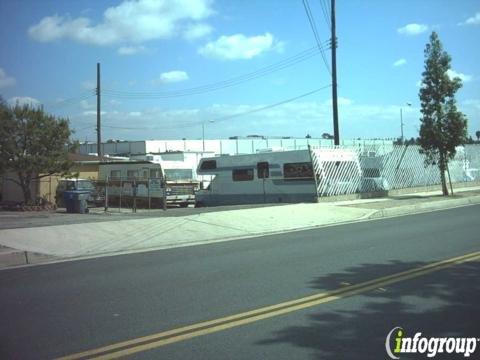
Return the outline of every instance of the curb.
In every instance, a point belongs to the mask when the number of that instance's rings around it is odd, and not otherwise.
[[[369,216],[368,219],[378,219],[412,214],[425,212],[439,210],[471,205],[480,204],[480,196],[475,196],[471,197],[458,199],[448,199],[431,202],[388,208],[378,210]]]
[[[0,252],[0,270],[14,267],[34,265],[51,262],[57,260],[58,258],[53,256],[34,252],[31,252],[14,249],[9,249]]]

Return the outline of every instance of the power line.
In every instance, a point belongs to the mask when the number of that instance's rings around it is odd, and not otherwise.
[[[74,128],[73,130],[76,131],[82,131],[88,129],[95,129],[95,126],[91,125],[88,126],[84,127],[83,127],[79,129]]]
[[[319,0],[322,10],[323,15],[325,20],[325,22],[329,30],[330,30],[331,26],[331,20],[329,16],[330,10],[329,6],[326,2],[326,0]]]
[[[331,87],[330,83],[329,85],[324,86],[300,95],[272,104],[255,109],[235,114],[217,118],[212,120],[212,122],[220,122],[262,111],[292,102],[297,100],[308,96],[321,91],[330,87]],[[186,128],[191,127],[202,124],[204,120],[198,121],[171,126],[166,127],[164,126],[138,127],[130,127],[112,126],[104,125],[104,127],[108,128],[128,130],[146,130],[165,129],[169,129]]]
[[[209,92],[236,85],[262,77],[297,64],[317,55],[320,50],[329,48],[329,42],[325,41],[324,43],[319,45],[321,47],[313,47],[281,61],[259,69],[255,71],[225,80],[196,87],[176,91],[164,92],[146,92],[148,91],[132,92],[109,89],[103,89],[102,94],[106,96],[113,97],[130,99],[163,98],[168,98],[194,95]]]
[[[94,90],[93,89],[89,91],[81,93],[81,95],[74,97],[63,99],[53,102],[54,101],[43,103],[41,103],[43,106],[55,109],[66,107],[77,104],[80,101],[88,99],[95,96]]]
[[[288,99],[263,107],[245,112],[232,115],[219,118],[213,120],[213,122],[217,122],[227,120],[238,117],[265,110],[282,105],[288,103],[292,102],[299,99],[313,94],[330,87],[332,85],[327,85],[322,87],[295,97]]]
[[[313,33],[322,57],[324,63],[328,71],[331,75],[331,71],[327,60],[324,52],[321,46],[321,42],[320,39],[314,19],[309,5],[308,0],[302,0],[303,5],[312,31]]]

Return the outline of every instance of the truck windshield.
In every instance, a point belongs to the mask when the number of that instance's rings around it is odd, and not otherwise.
[[[185,179],[191,180],[193,176],[192,175],[192,169],[164,169],[165,176],[167,181],[170,180],[187,180]]]

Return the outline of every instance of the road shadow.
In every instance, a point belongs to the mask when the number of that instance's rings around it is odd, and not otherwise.
[[[386,336],[394,327],[399,326],[405,329],[406,336],[413,336],[417,332],[422,332],[422,336],[429,337],[451,336],[456,337],[473,337],[480,338],[480,262],[469,262],[416,278],[400,282],[351,297],[342,299],[310,309],[306,315],[305,325],[285,327],[266,339],[261,340],[257,344],[269,346],[281,343],[309,349],[313,359],[389,359],[385,349]],[[311,288],[323,291],[334,290],[350,284],[355,284],[402,271],[426,265],[421,262],[401,262],[397,261],[386,264],[366,264],[349,268],[342,272],[318,277],[309,284]],[[400,359],[427,359],[426,354],[413,354],[409,357],[403,353]],[[437,355],[435,359],[465,358],[461,355],[457,357],[448,353],[448,357]],[[480,342],[474,355],[480,354]]]

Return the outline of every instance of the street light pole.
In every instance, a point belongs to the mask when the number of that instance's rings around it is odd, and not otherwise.
[[[202,147],[204,153],[205,151],[205,120],[203,120],[202,123]],[[212,120],[209,120],[209,123],[213,123],[216,121]]]
[[[204,153],[205,151],[205,121],[202,121],[202,147]]]
[[[400,111],[400,119],[401,135],[401,141],[402,145],[404,141],[403,124],[404,126],[403,121],[403,110],[401,106]]]
[[[403,109],[404,108],[400,107],[400,118],[401,136],[401,141],[403,145],[404,139],[404,131],[403,114]],[[407,106],[411,106],[412,104],[409,102],[406,103]]]

